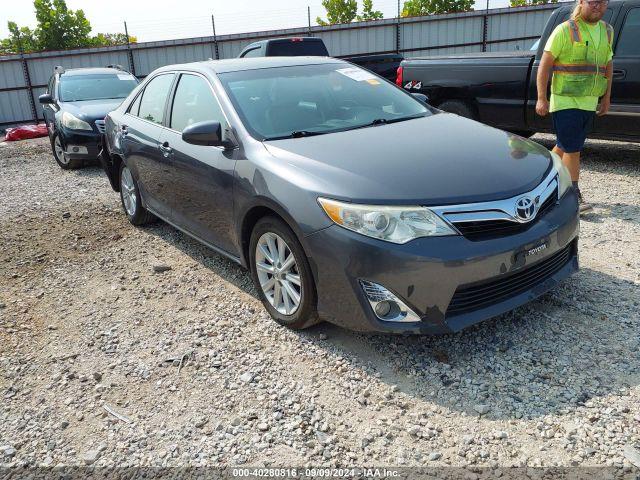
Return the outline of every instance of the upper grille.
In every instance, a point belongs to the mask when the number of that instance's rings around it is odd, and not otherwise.
[[[541,283],[555,274],[570,260],[575,248],[575,240],[561,250],[541,261],[512,274],[503,275],[495,279],[471,285],[459,287],[452,298],[446,313],[448,317],[480,309],[500,302],[524,292]]]
[[[97,120],[96,119],[95,124],[97,128],[100,133],[104,134],[106,129],[105,121],[103,120]]]
[[[453,225],[459,230],[462,235],[471,240],[485,240],[502,236],[511,235],[525,231],[529,228],[554,206],[557,200],[557,187],[553,192],[540,206],[535,218],[531,222],[525,223],[521,223],[503,219],[495,220],[459,222],[453,222]]]

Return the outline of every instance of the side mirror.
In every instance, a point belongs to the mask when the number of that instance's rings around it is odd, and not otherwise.
[[[411,94],[414,98],[422,103],[427,104],[428,104],[429,99],[427,96],[427,95],[420,93],[411,93]]]
[[[52,94],[43,94],[39,96],[39,103],[44,104],[53,104],[54,102],[53,97],[50,95]]]
[[[203,122],[198,122],[188,126],[182,131],[182,140],[190,144],[208,146],[219,146],[228,147],[230,144],[222,139],[222,130],[220,122],[210,121],[205,121]]]

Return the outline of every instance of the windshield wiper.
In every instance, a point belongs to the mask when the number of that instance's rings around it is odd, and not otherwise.
[[[274,140],[290,138],[297,138],[306,137],[325,134],[330,132],[307,131],[305,130],[299,130],[289,133],[291,134],[281,136],[273,137],[268,137],[263,140]]]
[[[346,129],[350,130],[370,127],[379,125],[383,125],[395,123],[413,119],[424,117],[426,115],[421,113],[421,114],[414,115],[403,117],[387,119],[385,118],[381,118],[375,119],[369,123],[354,127]]]

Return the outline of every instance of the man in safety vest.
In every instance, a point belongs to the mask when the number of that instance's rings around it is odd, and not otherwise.
[[[591,205],[584,201],[578,185],[580,165],[580,154],[587,136],[593,124],[596,113],[600,116],[609,112],[613,66],[612,57],[613,28],[602,20],[608,4],[608,0],[578,0],[570,19],[556,27],[546,43],[537,76],[538,98],[535,111],[542,116],[552,113],[553,124],[557,137],[556,145],[553,149],[562,159],[569,171],[579,199],[581,213],[592,210]],[[547,86],[552,72],[550,103],[547,96]]]

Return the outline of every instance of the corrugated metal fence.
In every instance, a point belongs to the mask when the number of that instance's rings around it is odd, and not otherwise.
[[[236,57],[249,42],[272,37],[310,35],[322,38],[331,54],[336,57],[369,54],[399,52],[408,57],[466,52],[528,49],[541,34],[551,11],[560,5],[556,4],[519,8],[509,8],[445,15],[382,20],[322,27],[300,28],[239,34],[142,43],[121,46],[45,52],[0,57],[0,128],[20,123],[27,123],[42,119],[42,110],[38,102],[38,96],[46,91],[46,86],[56,64],[68,68],[104,66],[119,63],[141,79],[159,66],[218,58]]]

